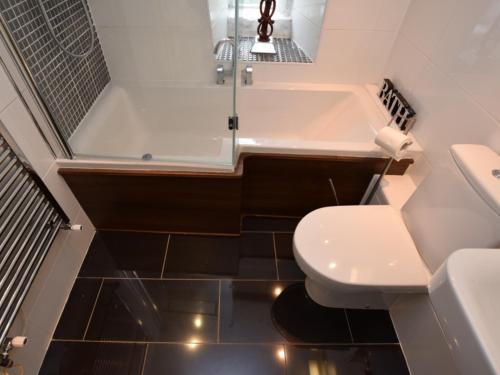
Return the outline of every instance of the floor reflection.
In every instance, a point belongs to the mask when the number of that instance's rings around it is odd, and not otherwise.
[[[219,281],[157,280],[131,280],[106,280],[103,284],[87,334],[87,339],[156,341],[213,342],[217,340]]]

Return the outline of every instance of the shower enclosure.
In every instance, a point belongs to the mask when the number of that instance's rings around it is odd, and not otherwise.
[[[228,12],[232,12],[231,18],[238,20],[238,2],[230,9],[225,0],[150,1],[146,2],[122,0],[10,0],[0,2],[2,36],[25,68],[25,77],[37,92],[40,104],[52,125],[54,135],[68,156],[77,159],[107,159],[146,162],[164,162],[232,166],[235,158],[236,132],[236,95],[237,53],[228,61],[217,61],[217,42],[226,37]],[[216,69],[219,64],[224,70],[224,84],[216,84]],[[238,21],[231,42],[233,50],[238,50]],[[220,48],[228,48],[223,42]]]

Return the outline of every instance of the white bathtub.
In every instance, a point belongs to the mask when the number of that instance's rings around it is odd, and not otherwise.
[[[232,90],[228,87],[174,87],[125,85],[109,84],[70,140],[70,146],[79,159],[92,158],[116,159],[125,163],[129,160],[141,160],[144,154],[151,154],[155,162],[223,164],[230,164],[232,160],[232,134],[227,127],[227,116],[232,110]]]
[[[163,169],[210,169],[232,170],[233,150],[232,132],[227,129],[227,118],[232,110],[232,92],[229,87],[213,86],[194,87],[176,86],[110,84],[69,141],[78,158],[60,164],[65,165],[77,163],[81,166],[100,167]],[[374,95],[376,88],[368,86],[345,85],[289,84],[258,84],[238,89],[237,104],[240,123],[236,138],[235,157],[241,152],[353,156],[383,156],[383,152],[373,142],[377,130],[386,125],[388,118]],[[416,142],[410,149],[409,157],[417,157],[421,150]],[[144,154],[151,154],[153,159],[147,162],[140,160]]]

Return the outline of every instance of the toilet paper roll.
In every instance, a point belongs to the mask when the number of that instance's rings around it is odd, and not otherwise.
[[[400,131],[388,126],[380,130],[375,139],[375,143],[388,153],[391,157],[398,161],[403,158],[412,142],[411,138]]]

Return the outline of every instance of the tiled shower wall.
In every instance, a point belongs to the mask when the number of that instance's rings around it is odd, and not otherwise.
[[[51,36],[36,0],[0,0],[0,11],[33,76],[35,82],[49,110],[53,116],[64,138],[68,140],[105,86],[110,81],[110,77],[97,35],[93,25],[91,32],[95,33],[96,42],[92,53],[84,58],[76,58],[64,53]],[[87,50],[90,44],[90,32],[83,6],[88,6],[85,0],[42,0],[56,33],[64,45],[71,51],[79,54]]]

